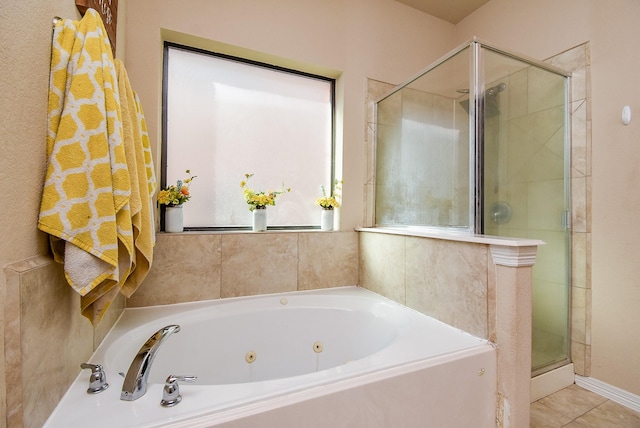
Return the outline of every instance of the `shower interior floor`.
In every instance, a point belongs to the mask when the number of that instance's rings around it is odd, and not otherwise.
[[[640,428],[640,414],[628,408],[574,384],[568,387],[541,399],[531,404],[531,415],[530,428],[560,428],[564,427],[573,428]]]

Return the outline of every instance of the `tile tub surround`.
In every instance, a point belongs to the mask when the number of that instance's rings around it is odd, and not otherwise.
[[[501,333],[496,327],[496,320],[501,320],[495,296],[502,296],[502,278],[508,283],[504,293],[514,292],[513,282],[530,280],[526,268],[493,265],[492,246],[486,237],[476,237],[474,242],[465,242],[469,237],[456,237],[446,240],[415,236],[386,235],[387,241],[373,246],[365,240],[378,235],[373,233],[304,231],[300,232],[269,231],[265,233],[202,233],[158,234],[153,268],[148,277],[127,305],[133,307],[294,290],[305,290],[336,286],[373,283],[372,290],[423,312],[433,311],[436,316],[450,316],[448,323],[501,344]],[[7,321],[5,333],[10,344],[5,349],[13,384],[23,388],[23,393],[13,396],[11,421],[24,421],[24,426],[40,426],[59,398],[51,389],[63,392],[79,370],[79,364],[88,357],[104,335],[107,323],[101,323],[98,331],[93,331],[89,323],[79,313],[79,299],[66,284],[60,266],[47,257],[40,257],[7,267],[8,289],[5,310]],[[42,366],[48,376],[32,368],[42,363],[39,353],[25,352],[15,354],[16,349],[30,349],[28,344],[47,343],[48,350],[64,343],[59,355],[72,352],[70,357],[48,361],[56,367]],[[436,276],[421,284],[421,288],[432,288],[433,293],[428,295],[404,285],[407,278],[416,279],[429,271],[427,262],[431,263]],[[501,396],[508,400],[514,416],[518,407],[513,400],[516,393],[502,389]],[[437,273],[451,283],[448,287],[434,288]],[[424,298],[437,299],[451,311],[429,306]],[[372,266],[388,266],[378,276],[372,275]],[[37,314],[61,314],[48,317],[46,324]],[[377,248],[380,265],[372,255],[372,247]],[[451,269],[451,264],[480,270]],[[505,380],[505,371],[499,371],[499,384]],[[526,363],[530,357],[530,349],[521,358]],[[519,327],[507,322],[501,324],[504,328]],[[517,244],[517,241],[501,240],[497,243]],[[455,310],[456,300],[465,310]],[[498,349],[499,362],[506,355]],[[508,310],[516,305],[509,303],[502,307]],[[429,250],[429,259],[419,256]],[[32,310],[36,305],[45,306],[37,311]],[[410,259],[409,275],[404,274]],[[51,283],[53,287],[40,287],[44,283]],[[359,270],[359,262],[367,265]],[[275,279],[277,284],[266,284]],[[512,355],[512,361],[520,361]]]
[[[145,281],[127,302],[127,307],[138,307],[242,296],[352,285],[358,284],[358,238],[356,232],[284,231],[268,231],[257,234],[252,232],[190,232],[166,234],[158,233],[152,267]]]
[[[4,269],[7,283],[4,307],[5,318],[4,323],[7,393],[7,427],[40,427],[66,391],[80,370],[80,364],[87,361],[124,309],[125,300],[123,295],[114,301],[101,322],[95,329],[88,320],[80,314],[80,296],[69,287],[65,279],[62,266],[46,255],[33,258],[11,264]]]
[[[67,285],[61,265],[46,256],[38,256],[6,267],[7,293],[4,304],[5,322],[5,349],[7,384],[11,386],[11,394],[7,395],[8,426],[40,427],[79,372],[81,363],[90,357],[125,307],[146,306],[293,290],[305,290],[357,284],[358,241],[356,232],[269,232],[262,233],[203,233],[189,232],[157,235],[153,266],[147,278],[128,302],[122,295],[116,300],[96,329],[80,313],[80,297]],[[42,358],[42,349],[61,358]]]
[[[530,413],[531,309],[532,266],[535,262],[536,247],[545,243],[537,240],[500,238],[485,236],[428,232],[398,228],[360,228],[360,285],[428,315],[481,337],[487,338],[496,343],[498,354],[498,426],[528,426]]]

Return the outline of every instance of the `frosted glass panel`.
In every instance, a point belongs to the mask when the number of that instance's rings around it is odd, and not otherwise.
[[[197,177],[191,187],[192,199],[184,206],[185,227],[248,226],[251,222],[251,215],[239,189],[245,173],[255,173],[248,186],[256,190],[276,190],[283,184],[293,190],[276,201],[276,207],[268,207],[268,225],[297,226],[319,225],[320,213],[314,202],[320,194],[320,185],[329,186],[331,182],[333,81],[300,75],[205,54],[171,47],[168,51],[166,94],[167,123],[166,146],[167,182],[172,183],[185,176],[184,171],[189,168]]]
[[[449,60],[378,103],[376,186],[376,224],[381,225],[430,226],[468,228],[470,223],[469,214],[469,116],[461,100],[468,99],[469,77],[468,49]]]

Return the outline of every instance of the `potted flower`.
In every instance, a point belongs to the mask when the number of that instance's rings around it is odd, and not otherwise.
[[[343,181],[341,180],[334,180],[334,190],[327,196],[324,186],[321,186],[322,196],[316,200],[316,204],[322,208],[321,219],[321,230],[325,230],[328,231],[333,230],[334,218],[334,209],[340,207],[342,185]]]
[[[266,231],[266,206],[275,206],[276,199],[282,195],[291,191],[290,188],[285,189],[283,184],[281,189],[277,191],[271,190],[267,192],[261,191],[257,191],[247,187],[248,181],[252,178],[254,174],[245,174],[245,179],[240,183],[244,198],[249,207],[249,211],[253,212],[253,231]]]
[[[176,184],[161,190],[158,194],[157,200],[159,205],[163,205],[166,207],[165,214],[165,232],[183,232],[183,213],[182,208],[183,204],[190,200],[191,196],[189,190],[189,185],[196,176],[191,175],[190,170],[186,170],[188,177],[183,180],[177,180]]]

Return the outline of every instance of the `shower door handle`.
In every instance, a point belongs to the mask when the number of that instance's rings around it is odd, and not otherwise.
[[[570,218],[570,211],[568,210],[564,210],[561,215],[561,227],[566,230],[569,230],[571,225]]]

